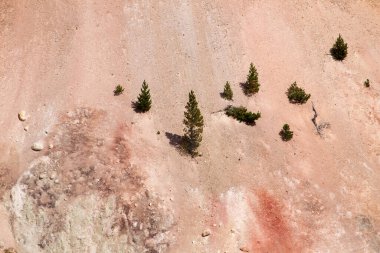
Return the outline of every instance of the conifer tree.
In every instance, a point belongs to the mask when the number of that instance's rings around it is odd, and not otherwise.
[[[236,119],[241,122],[245,122],[248,125],[255,125],[255,121],[259,119],[261,116],[261,112],[253,113],[247,110],[248,109],[242,106],[237,107],[229,105],[225,109],[225,114],[230,117],[232,117]]]
[[[244,93],[248,96],[250,96],[258,92],[259,90],[260,85],[258,79],[258,73],[254,65],[251,62],[250,66],[249,73],[247,76],[247,81],[244,86]]]
[[[140,112],[146,112],[150,110],[152,101],[151,100],[150,91],[148,85],[144,79],[142,86],[141,91],[141,92],[139,95],[135,104],[136,110]]]
[[[280,134],[281,137],[283,141],[287,141],[291,140],[293,136],[293,132],[289,130],[291,129],[290,128],[288,124],[284,124],[282,129],[279,134]]]
[[[311,95],[306,93],[305,90],[299,87],[298,86],[296,82],[294,82],[288,89],[286,93],[290,102],[293,103],[303,104],[306,103],[311,96]]]
[[[223,97],[228,100],[232,100],[233,96],[233,92],[230,85],[228,81],[227,81],[224,87],[224,90],[222,94]]]
[[[124,92],[124,88],[120,85],[117,85],[114,90],[114,96],[117,96],[123,93]]]
[[[339,33],[339,36],[336,41],[332,48],[331,47],[330,52],[334,59],[339,61],[343,61],[346,57],[348,52],[348,48],[347,43],[345,43],[343,39]]]
[[[204,124],[203,117],[198,107],[198,103],[195,96],[194,91],[189,92],[189,100],[186,106],[186,110],[184,113],[184,118],[183,122],[185,126],[184,131],[183,143],[184,147],[189,153],[192,157],[197,156],[197,149],[199,146],[202,139],[203,128]]]

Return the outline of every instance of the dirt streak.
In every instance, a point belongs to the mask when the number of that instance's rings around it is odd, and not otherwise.
[[[258,208],[251,201],[250,203],[252,211],[256,213],[260,227],[263,233],[263,237],[261,238],[256,235],[252,235],[252,252],[302,252],[293,236],[293,232],[289,226],[287,218],[284,214],[284,212],[282,204],[265,190],[260,190],[256,193],[258,198]]]

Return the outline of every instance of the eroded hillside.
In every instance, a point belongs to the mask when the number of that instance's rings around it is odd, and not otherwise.
[[[380,50],[380,5],[375,1],[296,0],[170,1],[81,1],[61,0],[47,1],[5,0],[0,2],[0,129],[0,249],[13,248],[20,252],[270,252],[380,252],[380,247]],[[202,143],[199,150],[202,155],[193,159],[180,153],[175,146],[183,130],[183,113],[190,89],[195,91],[205,124]],[[229,103],[262,113],[255,126],[248,126],[226,116],[222,111]],[[148,81],[152,96],[152,109],[146,113],[136,113],[131,105],[138,95],[143,80]],[[241,88],[252,62],[259,72],[260,92],[250,97],[245,96]],[[284,92],[295,81],[312,95],[304,105],[290,104]],[[340,33],[348,44],[348,57],[342,62],[333,60],[328,51]],[[295,133],[291,141],[283,142],[278,133],[286,122]],[[227,80],[231,83],[235,99],[231,102],[219,97]],[[113,89],[119,83],[126,89],[121,96],[114,96]],[[30,148],[36,142],[44,145],[38,153]],[[20,121],[17,114],[26,111],[26,121]],[[368,89],[362,84],[367,78],[372,81]]]

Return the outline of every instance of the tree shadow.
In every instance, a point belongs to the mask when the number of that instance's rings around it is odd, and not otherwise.
[[[136,101],[132,101],[131,104],[131,106],[136,113],[144,113],[144,111],[143,111],[138,107],[138,103]]]
[[[255,126],[256,124],[256,120],[254,121],[247,121],[236,119],[234,120],[236,120],[240,123],[242,123],[248,126]]]
[[[169,144],[173,146],[181,155],[185,155],[186,153],[186,151],[183,144],[184,144],[184,141],[183,136],[180,135],[167,132],[165,132],[165,135],[169,141]]]
[[[169,144],[177,148],[181,147],[181,145],[183,142],[183,137],[177,134],[169,133],[170,132],[165,132],[165,136],[168,138],[169,142]]]
[[[244,94],[249,97],[253,95],[252,93],[247,92],[248,88],[247,90],[247,82],[240,82],[239,85],[241,88]]]
[[[227,97],[225,95],[224,92],[220,92],[219,95],[220,93],[220,97],[228,101],[235,101],[232,99],[225,98]]]

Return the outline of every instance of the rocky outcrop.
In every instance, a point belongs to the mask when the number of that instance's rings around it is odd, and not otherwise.
[[[89,109],[79,109],[57,126],[59,134],[52,137],[56,145],[49,149],[49,153],[34,160],[12,189],[11,196],[12,201],[11,205],[12,221],[15,239],[22,252],[128,252],[132,253],[143,252],[165,252],[171,241],[171,228],[174,224],[172,212],[166,206],[162,204],[162,200],[158,197],[145,186],[142,170],[136,168],[129,163],[127,140],[123,137],[118,137],[109,143],[96,137],[89,127],[100,128],[105,114]],[[92,154],[92,159],[90,163],[86,154]],[[102,154],[109,154],[106,158]]]

